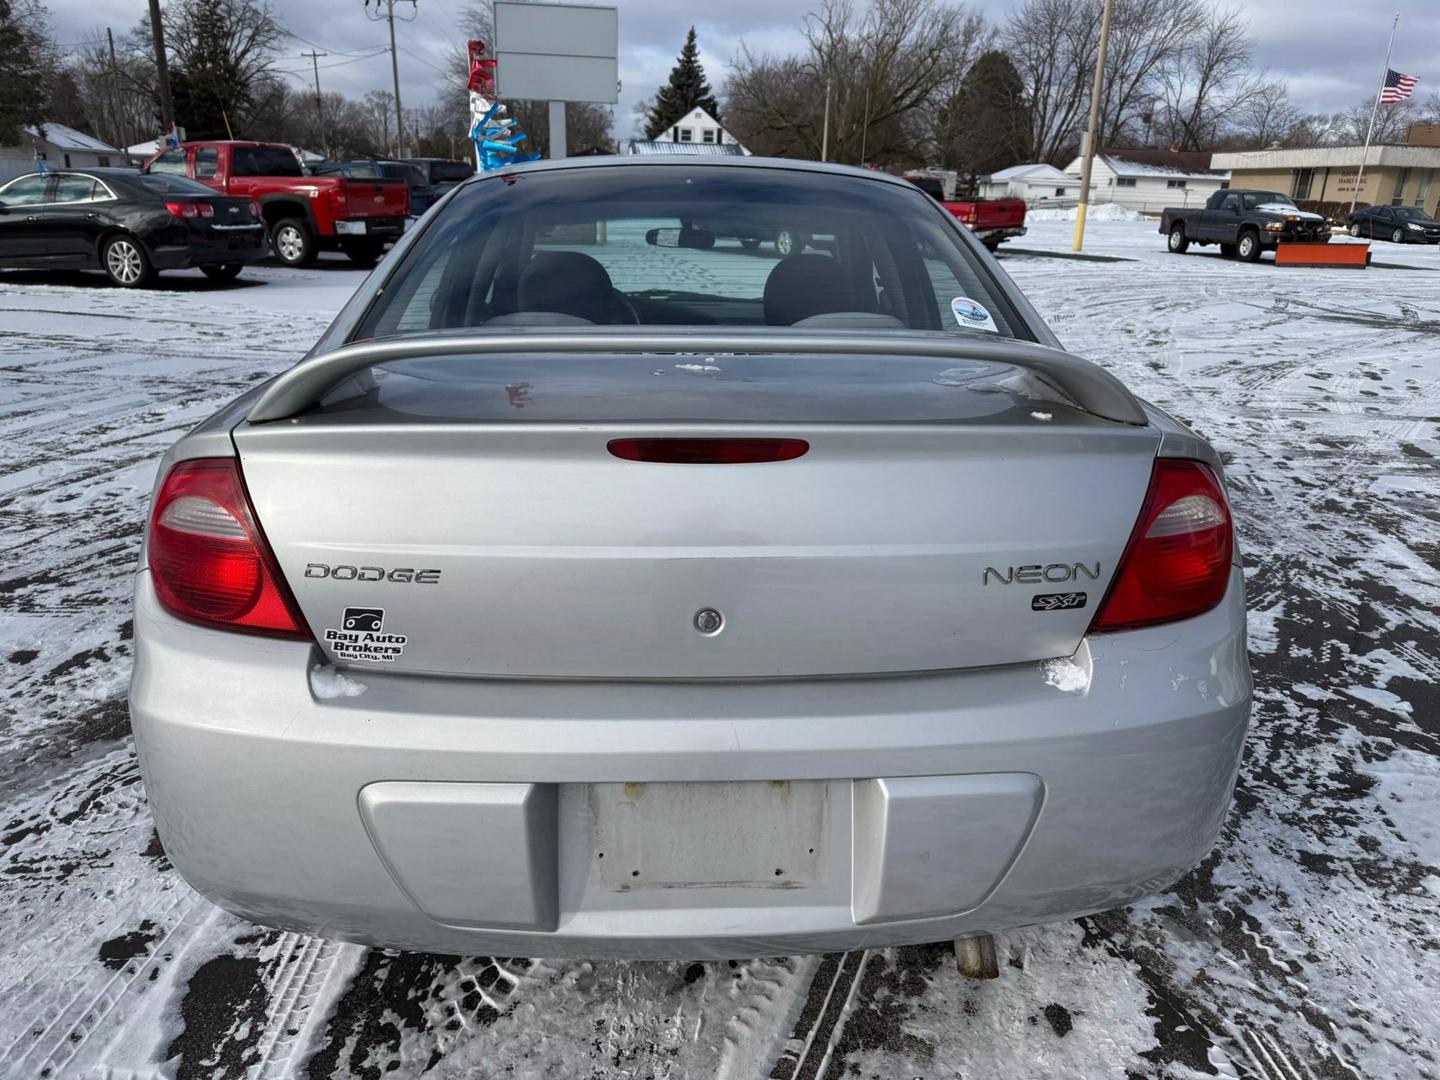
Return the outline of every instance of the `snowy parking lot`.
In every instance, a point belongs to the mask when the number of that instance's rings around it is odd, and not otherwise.
[[[718,963],[587,962],[391,953],[262,929],[211,907],[171,870],[152,826],[127,727],[131,579],[158,457],[173,440],[232,396],[298,360],[364,275],[337,259],[300,272],[263,266],[218,289],[193,271],[166,276],[155,291],[108,289],[100,276],[0,275],[0,658],[0,1076],[503,1076],[812,1078],[1255,1077],[1267,1080],[1440,1076],[1440,468],[1440,248],[1378,245],[1369,271],[1278,268],[1196,252],[1169,256],[1152,222],[1092,221],[1083,259],[1069,258],[1071,224],[1038,221],[1001,261],[1070,348],[1109,367],[1134,390],[1192,424],[1225,454],[1247,572],[1256,709],[1234,807],[1217,850],[1172,889],[1136,907],[1003,935],[999,981],[972,983],[957,976],[948,945]]]

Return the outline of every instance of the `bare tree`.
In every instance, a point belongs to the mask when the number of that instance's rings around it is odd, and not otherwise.
[[[1160,71],[1162,110],[1161,129],[1169,142],[1188,150],[1211,148],[1256,94],[1260,94],[1268,85],[1263,73],[1254,71],[1248,26],[1240,11],[1207,11],[1184,48],[1167,62]]]
[[[362,102],[362,108],[369,118],[371,127],[370,140],[383,148],[383,156],[390,157],[394,155],[394,147],[391,140],[392,132],[391,121],[395,114],[393,93],[385,90],[374,90],[367,93]]]
[[[1063,164],[1077,141],[1098,47],[1098,29],[1092,0],[1027,0],[1009,19],[1001,35],[1001,44],[1013,61],[1027,89],[1030,111],[1030,132],[1025,158]]]
[[[1263,149],[1277,143],[1285,144],[1302,119],[1300,112],[1290,103],[1287,85],[1274,80],[1260,85],[1237,105],[1232,117],[1235,149]]]
[[[106,39],[95,33],[70,55],[65,70],[73,92],[79,116],[67,121],[94,134],[114,146],[124,148],[155,134],[158,126],[154,113],[153,92],[153,66],[142,63],[127,53],[118,53],[113,64]]]
[[[1412,100],[1408,99],[1394,105],[1381,105],[1378,109],[1374,109],[1375,97],[1372,95],[1336,117],[1334,139],[1341,144],[1363,144],[1373,113],[1374,125],[1370,138],[1372,145],[1403,143],[1411,123],[1417,118],[1417,110]]]
[[[853,163],[906,164],[925,162],[933,139],[934,111],[940,107],[945,89],[969,68],[987,40],[983,19],[960,6],[947,6],[936,0],[874,0],[861,17],[850,0],[825,0],[819,11],[807,17],[804,30],[808,50],[803,57],[767,58],[743,49],[727,87],[727,126],[743,142],[759,153],[819,158],[827,144],[825,113],[829,103],[828,150],[830,160]]]
[[[1102,145],[1118,145],[1135,140],[1141,127],[1139,117],[1159,97],[1167,69],[1196,68],[1200,57],[1208,47],[1196,43],[1206,38],[1207,13],[1200,0],[1116,0],[1101,104],[1100,141]],[[1219,50],[1214,63],[1231,55]]]

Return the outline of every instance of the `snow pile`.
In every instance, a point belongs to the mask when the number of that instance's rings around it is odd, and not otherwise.
[[[1090,682],[1090,672],[1071,658],[1060,658],[1044,662],[1041,666],[1046,684],[1066,693],[1082,693],[1088,690]]]
[[[312,692],[317,699],[329,699],[360,696],[367,689],[366,685],[341,673],[332,665],[317,665],[310,671],[310,683]]]
[[[1086,221],[1118,221],[1133,222],[1146,220],[1143,214],[1115,203],[1088,204],[1086,217]],[[1029,222],[1074,222],[1077,218],[1077,208],[1072,207],[1067,209],[1044,208],[1031,211],[1026,215]]]

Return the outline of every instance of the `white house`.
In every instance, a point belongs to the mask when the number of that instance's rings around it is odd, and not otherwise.
[[[0,183],[37,171],[39,162],[53,169],[116,166],[125,165],[124,153],[100,140],[69,127],[54,123],[43,123],[38,131],[34,126],[23,126],[21,145],[0,148]]]
[[[1076,179],[1046,163],[1016,165],[981,178],[978,192],[984,198],[1022,198],[1031,206],[1041,206],[1049,202],[1065,201],[1067,205],[1078,199],[1079,185]]]
[[[746,149],[713,117],[705,110],[697,107],[686,116],[672,124],[668,130],[660,133],[655,140],[630,140],[633,144],[646,142],[739,147],[738,151],[734,150],[721,151],[722,153],[749,156],[751,152]],[[634,153],[647,151],[631,149],[626,152]]]
[[[1211,168],[1211,155],[1207,152],[1177,151],[1161,148],[1105,148],[1096,154],[1093,162],[1089,203],[1113,202],[1142,212],[1157,213],[1166,206],[1201,206],[1214,191],[1229,186],[1229,171]],[[1078,157],[1063,171],[1077,180],[1081,174],[1082,160]]]

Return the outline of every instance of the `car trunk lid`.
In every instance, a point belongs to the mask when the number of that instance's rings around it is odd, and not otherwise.
[[[1100,420],[1066,403],[1038,379],[1006,364],[863,356],[544,355],[398,362],[333,394],[315,411],[282,423],[242,424],[234,434],[255,511],[306,619],[332,661],[405,672],[487,676],[680,679],[818,676],[965,668],[1067,656],[1076,648],[1120,558],[1145,494],[1158,439],[1156,429]],[[614,440],[737,439],[804,440],[805,452],[786,460],[718,465],[631,459],[610,449]]]

